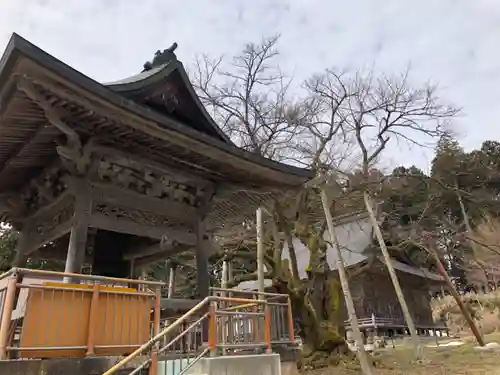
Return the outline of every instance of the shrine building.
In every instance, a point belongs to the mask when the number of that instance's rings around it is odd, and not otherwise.
[[[220,129],[204,108],[190,82],[183,65],[175,55],[176,44],[160,52],[135,75],[113,83],[99,83],[62,62],[14,33],[0,62],[0,221],[11,225],[21,233],[14,265],[23,268],[28,258],[59,259],[65,261],[65,273],[81,273],[83,266],[90,266],[93,274],[111,277],[135,277],[137,268],[193,248],[198,274],[198,289],[200,296],[207,296],[209,287],[207,261],[211,251],[211,237],[254,218],[256,208],[267,204],[278,194],[299,188],[312,176],[310,171],[275,162],[238,148]]]

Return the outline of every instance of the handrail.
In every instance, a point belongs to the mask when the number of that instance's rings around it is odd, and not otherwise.
[[[210,291],[217,292],[224,292],[238,294],[247,294],[263,296],[274,297],[279,297],[284,298],[288,295],[284,294],[274,293],[268,292],[264,292],[243,290],[224,288],[216,287],[212,287],[211,286]]]
[[[0,276],[0,279],[10,275],[14,273],[25,276],[33,275],[48,276],[56,276],[69,277],[82,280],[103,281],[108,282],[128,284],[136,284],[158,286],[164,286],[167,284],[165,282],[120,278],[102,276],[94,275],[89,275],[73,273],[63,272],[44,270],[39,270],[23,268],[13,268]]]
[[[173,331],[176,328],[206,305],[211,301],[212,297],[206,297],[200,302],[174,322],[147,342],[141,346],[129,355],[117,363],[101,375],[111,375],[134,359],[138,356],[145,350],[152,348],[155,343],[162,338]]]
[[[242,318],[253,320],[248,324],[257,324],[254,322],[256,315],[264,318],[265,328],[263,332],[263,341],[258,344],[247,344],[253,348],[258,347],[265,347],[267,352],[271,351],[272,340],[271,333],[271,306],[282,306],[288,308],[288,326],[290,338],[285,341],[294,344],[294,336],[293,323],[290,300],[288,295],[268,294],[269,300],[232,297],[226,297],[217,295],[206,297],[183,315],[175,320],[171,324],[133,352],[106,371],[101,375],[113,375],[140,355],[147,353],[148,358],[133,370],[132,374],[136,374],[148,365],[156,367],[158,360],[158,355],[164,352],[208,318],[208,348],[202,351],[188,367],[192,366],[195,362],[209,352],[215,353],[216,349],[235,347],[234,343],[227,344],[223,338],[223,344],[219,345],[218,331],[217,324],[224,324],[224,317],[219,323],[216,318],[228,314],[239,314],[246,315],[251,314],[252,318]],[[187,327],[182,328],[181,332],[177,333],[173,332],[199,311],[206,308],[210,309]],[[266,306],[262,313],[237,312],[230,312],[234,309],[242,309],[259,305]],[[230,302],[238,304],[229,310],[225,308],[219,309],[216,303]],[[287,298],[287,303],[268,302],[278,297]],[[168,342],[159,341],[168,335]],[[224,328],[220,329],[224,338]],[[151,370],[150,374],[156,374],[155,370]]]

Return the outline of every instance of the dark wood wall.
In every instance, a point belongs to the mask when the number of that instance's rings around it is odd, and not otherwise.
[[[380,267],[375,267],[351,279],[350,284],[354,300],[358,318],[367,318],[374,314],[378,317],[389,318],[404,321],[403,314],[393,286],[387,271]],[[398,272],[398,276],[405,298],[416,324],[425,325],[432,325],[433,320],[430,302],[429,286],[426,280],[420,277],[406,273]]]

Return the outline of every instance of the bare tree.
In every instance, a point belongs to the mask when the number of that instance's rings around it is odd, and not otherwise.
[[[291,79],[287,78],[276,63],[276,58],[278,54],[276,47],[279,37],[275,36],[270,38],[263,39],[259,44],[248,43],[241,53],[227,62],[224,58],[212,59],[207,56],[198,57],[193,72],[193,81],[203,103],[211,111],[214,118],[221,127],[237,145],[244,149],[257,153],[276,160],[282,159],[286,154],[290,144],[295,140],[299,128],[291,124],[289,119],[296,118],[299,112],[299,106],[291,104],[288,97]]]
[[[323,82],[319,76],[308,81],[305,85],[307,97],[299,101],[291,101],[288,93],[291,83],[275,64],[277,36],[255,44],[248,44],[242,52],[228,63],[223,59],[211,60],[205,56],[197,61],[193,79],[204,103],[235,143],[246,149],[277,160],[292,162],[310,168],[319,174],[325,172],[333,176],[349,158],[349,147],[345,147],[338,153],[334,145],[348,144],[349,138],[343,132],[343,118],[339,116],[342,107],[348,98],[348,92],[336,84]],[[266,209],[264,248],[264,261],[267,270],[266,277],[272,279],[276,290],[290,294],[303,343],[303,356],[302,365],[316,367],[342,360],[349,353],[344,336],[341,296],[341,286],[338,280],[332,273],[326,258],[328,243],[325,239],[327,224],[319,191],[313,186],[306,186],[298,194],[290,199],[283,197]],[[226,259],[245,265],[246,272],[235,272],[233,279],[228,281],[228,286],[234,286],[244,281],[256,280],[258,272],[253,261],[256,257],[255,222],[247,225],[229,238],[220,239],[221,251]],[[301,279],[299,270],[297,240],[309,251],[309,279]],[[329,199],[342,195],[342,186],[333,177],[328,185]],[[337,199],[328,207],[333,214],[341,204]],[[352,273],[343,278],[342,285],[347,285],[347,279]],[[285,260],[283,254],[285,249],[288,255]],[[368,373],[366,364],[362,369]],[[362,363],[368,363],[366,357]]]
[[[374,211],[375,203],[372,196],[377,193],[372,190],[373,185],[369,179],[371,175],[370,169],[381,157],[389,142],[405,142],[408,146],[415,145],[423,145],[429,138],[433,139],[440,136],[443,132],[443,121],[452,117],[457,113],[456,109],[444,105],[438,100],[435,87],[427,85],[421,88],[414,88],[409,84],[408,73],[395,77],[390,77],[383,75],[377,75],[372,71],[365,73],[358,72],[344,80],[343,87],[348,87],[348,100],[342,108],[343,128],[346,133],[353,134],[361,156],[361,166],[363,181],[358,188],[362,189],[365,206],[370,216],[378,242],[414,343],[417,358],[421,358],[421,349],[414,322],[405,299]],[[333,73],[327,72],[327,77]]]

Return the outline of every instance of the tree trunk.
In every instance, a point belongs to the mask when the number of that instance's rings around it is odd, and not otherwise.
[[[350,351],[345,340],[345,332],[343,322],[342,305],[340,301],[340,285],[338,280],[325,274],[316,274],[308,281],[302,293],[298,295],[293,293],[291,298],[294,314],[298,327],[298,333],[302,340],[302,351],[298,366],[299,370],[309,370],[338,365],[342,362],[355,360],[354,356]]]
[[[422,357],[422,350],[413,319],[411,315],[402,290],[394,268],[392,264],[390,255],[388,251],[379,225],[373,209],[373,204],[369,193],[365,191],[364,194],[364,202],[374,229],[377,240],[380,248],[392,282],[398,299],[402,309],[406,323],[408,326],[414,347],[416,359],[421,361]]]
[[[344,263],[338,240],[333,223],[332,217],[330,211],[330,203],[324,190],[321,190],[321,199],[327,222],[330,239],[337,257],[337,267],[341,285],[351,326],[356,344],[358,358],[360,362],[362,373],[365,375],[371,375],[371,369],[364,347],[364,341],[358,325],[358,322],[352,296],[349,287],[347,275],[345,270]]]

